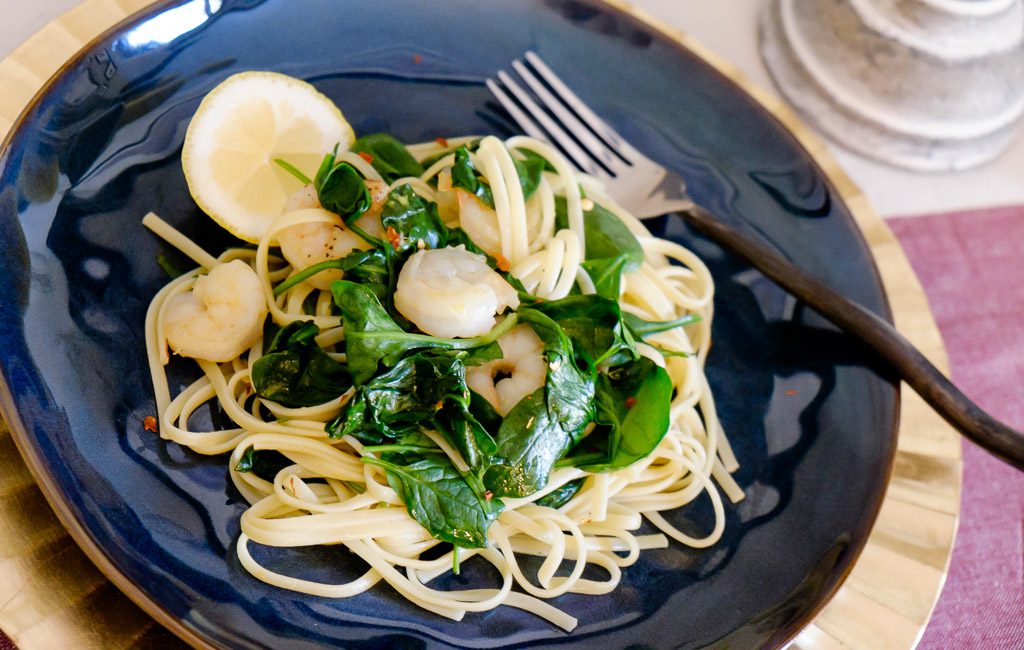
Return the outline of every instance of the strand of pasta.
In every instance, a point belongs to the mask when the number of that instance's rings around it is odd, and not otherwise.
[[[562,192],[566,202],[568,227],[575,233],[580,243],[581,257],[585,258],[586,245],[583,218],[582,199],[579,188],[578,177],[568,162],[559,152],[549,145],[532,138],[524,136],[515,136],[505,141],[505,146],[510,149],[523,149],[538,154],[551,164],[560,180]]]
[[[405,146],[409,152],[417,161],[421,163],[442,153],[452,151],[463,145],[468,145],[473,142],[481,139],[481,136],[474,135],[445,138],[441,138],[421,143],[416,143]]]
[[[574,232],[564,228],[548,241],[545,248],[531,255],[512,267],[512,274],[522,282],[527,291],[541,298],[551,300],[563,298],[569,293],[576,280],[581,261],[581,248],[580,243]]]
[[[506,148],[497,138],[490,136],[483,139],[473,158],[473,162],[487,180],[490,187],[500,234],[501,254],[513,267],[524,257],[527,251],[525,219],[525,206],[521,186],[510,157]],[[505,164],[512,168],[510,176]]]

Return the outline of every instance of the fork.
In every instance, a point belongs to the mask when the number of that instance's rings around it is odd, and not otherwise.
[[[533,52],[527,52],[522,60],[513,60],[511,68],[522,83],[503,69],[486,82],[490,91],[526,134],[559,147],[577,168],[603,182],[608,195],[641,219],[675,213],[702,234],[743,259],[796,298],[851,335],[865,343],[942,417],[972,441],[1016,468],[1024,471],[1024,435],[992,417],[971,401],[889,323],[861,305],[832,290],[772,250],[769,246],[720,220],[690,200],[683,177],[645,156],[598,116]]]

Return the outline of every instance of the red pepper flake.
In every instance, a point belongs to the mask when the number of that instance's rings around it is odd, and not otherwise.
[[[435,142],[439,145],[444,148],[448,148],[449,144],[447,139],[443,137],[437,137],[436,139],[435,137]]]
[[[636,404],[637,400],[634,396],[628,396],[625,400],[625,405],[627,408],[631,408]]]
[[[368,153],[364,152],[358,152],[359,157],[361,158],[369,164],[373,164],[374,157]]]
[[[499,253],[496,257],[496,262],[498,269],[504,272],[510,271],[511,265],[509,260]]]
[[[443,400],[438,400],[435,405],[435,410],[441,410],[443,407]]]
[[[146,416],[143,421],[143,426],[146,431],[149,431],[154,433],[158,433],[157,419],[153,416]]]
[[[401,236],[398,232],[393,226],[389,226],[385,232],[385,236],[388,242],[392,245],[395,250],[398,250],[401,246]]]
[[[422,55],[418,54],[414,54],[412,58],[413,64],[418,65],[422,63],[423,59]]]
[[[493,497],[493,492],[489,490],[487,490],[484,495],[486,501],[490,501]]]
[[[794,396],[798,394],[798,391],[794,389],[788,389],[784,391],[784,394],[788,396]]]

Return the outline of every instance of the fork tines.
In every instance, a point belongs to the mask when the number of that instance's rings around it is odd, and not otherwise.
[[[491,92],[528,135],[552,144],[558,148],[583,171],[596,177],[614,177],[635,158],[636,152],[619,134],[600,118],[533,52],[527,52],[523,60],[513,60],[512,69],[530,90],[525,90],[510,73],[501,70],[497,75],[498,81],[489,78],[487,85]]]

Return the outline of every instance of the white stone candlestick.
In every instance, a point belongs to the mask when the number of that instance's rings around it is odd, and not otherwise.
[[[768,69],[784,96],[823,133],[853,150],[894,165],[928,171],[963,169],[992,159],[1010,143],[1024,110],[1024,0],[770,0],[761,16],[761,52]]]

